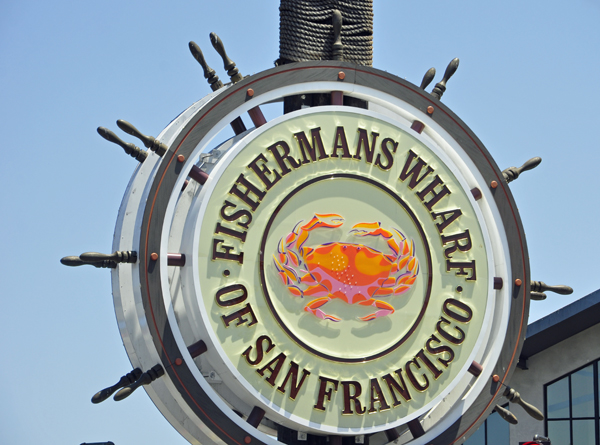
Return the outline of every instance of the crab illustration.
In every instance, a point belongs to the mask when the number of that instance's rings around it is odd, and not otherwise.
[[[341,299],[347,303],[376,307],[376,312],[359,318],[365,322],[394,313],[394,307],[378,298],[401,294],[409,290],[415,281],[419,272],[419,262],[415,255],[414,241],[408,239],[398,230],[392,229],[396,234],[381,227],[381,222],[359,223],[353,226],[349,233],[359,236],[383,237],[392,253],[387,254],[361,244],[338,242],[331,242],[312,247],[306,245],[310,232],[318,228],[337,228],[343,225],[345,219],[337,214],[315,214],[309,222],[302,225],[304,221],[300,221],[289,235],[283,237],[278,244],[277,253],[274,257],[275,266],[283,282],[294,296],[315,298],[303,308],[319,318],[339,322],[340,318],[324,312],[321,308],[332,299]],[[400,238],[398,243],[394,237]]]

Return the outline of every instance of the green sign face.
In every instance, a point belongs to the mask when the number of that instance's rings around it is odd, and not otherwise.
[[[467,385],[471,375],[467,373],[478,347],[483,344],[493,295],[491,249],[479,207],[459,167],[460,159],[454,159],[428,137],[377,114],[363,110],[317,108],[284,116],[251,133],[223,157],[204,190],[197,229],[199,285],[198,303],[207,331],[221,363],[211,363],[241,398],[309,428],[325,427],[357,431],[382,429],[414,419],[443,399],[457,384]]]

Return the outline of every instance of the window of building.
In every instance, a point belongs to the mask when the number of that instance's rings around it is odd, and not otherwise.
[[[509,423],[504,420],[494,411],[485,421],[475,433],[464,442],[464,445],[507,445],[509,442]]]
[[[599,445],[599,408],[598,404],[599,378],[599,363],[597,361],[546,385],[545,386],[546,432],[553,445]]]

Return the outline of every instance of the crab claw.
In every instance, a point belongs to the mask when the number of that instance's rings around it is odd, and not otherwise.
[[[380,310],[368,315],[363,317],[359,317],[360,320],[367,321],[373,320],[377,318],[385,316],[390,315],[395,312],[394,308],[389,304],[379,300],[372,299],[363,301],[358,304],[368,306],[373,306]]]
[[[326,304],[326,303],[330,301],[330,297],[322,297],[314,300],[309,303],[305,306],[305,311],[313,314],[318,318],[332,321],[337,322],[341,321],[341,319],[332,315],[326,313],[319,308]]]
[[[352,233],[358,236],[366,236],[370,235],[373,236],[382,236],[387,239],[394,237],[392,233],[386,230],[381,228],[381,222],[374,222],[372,223],[359,223],[353,226],[349,233]]]
[[[308,231],[306,232],[322,227],[335,228],[339,227],[344,224],[344,219],[341,215],[335,214],[315,214],[311,220],[308,223],[301,227],[301,230]]]

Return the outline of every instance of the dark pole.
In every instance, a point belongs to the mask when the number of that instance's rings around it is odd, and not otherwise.
[[[304,2],[296,0],[280,0],[280,53],[275,65],[281,65],[296,62],[322,60],[341,60],[365,66],[372,66],[373,44],[373,0],[359,0],[351,2],[337,2],[329,0],[313,0],[310,7]],[[332,104],[331,94],[304,94],[285,97],[284,102],[284,114],[301,108]],[[353,97],[336,97],[344,105],[367,108],[367,102]]]

